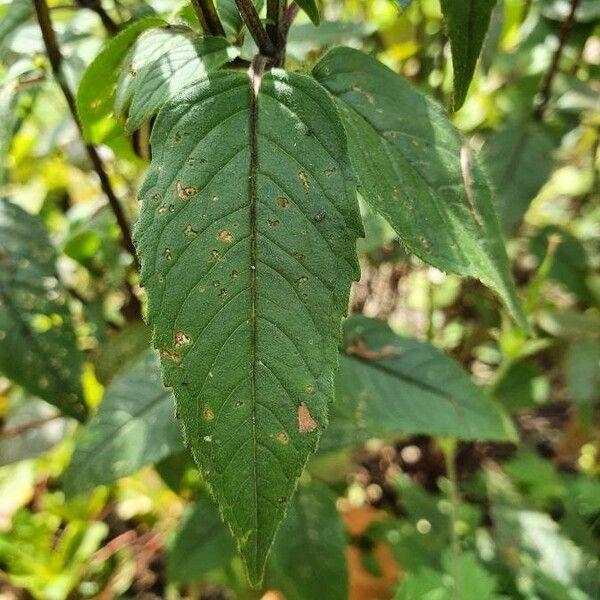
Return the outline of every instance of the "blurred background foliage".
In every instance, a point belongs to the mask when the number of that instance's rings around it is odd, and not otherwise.
[[[509,320],[489,291],[476,282],[441,272],[407,255],[388,224],[364,207],[366,238],[359,243],[363,275],[352,291],[351,312],[385,320],[395,333],[423,340],[450,354],[509,414],[517,434],[513,442],[462,441],[428,436],[409,429],[408,435],[365,435],[354,445],[327,443],[312,460],[273,550],[264,591],[249,590],[231,540],[180,441],[169,392],[161,389],[146,327],[140,320],[141,292],[131,263],[59,89],[54,83],[29,0],[15,0],[0,6],[0,193],[36,220],[28,231],[42,223],[55,254],[60,293],[72,316],[73,350],[81,359],[74,381],[93,417],[85,429],[59,414],[16,376],[0,379],[0,592],[1,600],[97,598],[288,598],[435,600],[460,599],[594,600],[600,597],[600,410],[600,2],[582,0],[567,31],[569,0],[497,0],[480,61],[465,103],[451,118],[482,154],[493,186],[515,276],[535,337],[528,337]],[[288,53],[290,68],[307,71],[326,48],[343,43],[365,49],[450,110],[452,102],[452,69],[449,44],[438,0],[323,0],[319,29],[302,16],[292,28]],[[52,15],[65,57],[69,82],[73,89],[109,34],[128,21],[155,14],[195,26],[187,3],[162,0],[85,0],[74,5],[51,1]],[[120,134],[99,149],[129,219],[137,213],[135,190],[146,168],[144,131],[129,139]],[[52,317],[40,315],[33,325],[39,332],[54,326]],[[408,390],[391,390],[381,400],[386,403]],[[555,51],[567,32],[559,57]],[[35,250],[25,243],[24,257]]]

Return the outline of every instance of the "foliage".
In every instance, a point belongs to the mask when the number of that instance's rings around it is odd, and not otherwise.
[[[17,0],[0,7],[0,596],[58,600],[70,598],[258,598],[270,590],[289,600],[318,598],[591,600],[599,597],[600,449],[598,439],[600,364],[599,125],[600,13],[592,0],[413,0],[303,0],[296,3],[242,0],[79,2],[72,6],[45,0]]]

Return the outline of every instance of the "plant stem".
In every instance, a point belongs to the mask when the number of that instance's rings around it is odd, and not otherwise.
[[[280,23],[284,14],[286,0],[267,0],[267,18],[268,22],[266,26],[266,31],[274,45],[279,48],[281,47],[281,42]]]
[[[542,81],[540,92],[539,100],[533,112],[533,118],[538,121],[542,120],[549,102],[552,90],[553,81],[559,70],[561,56],[572,31],[575,20],[575,14],[580,3],[580,0],[571,0],[570,10],[567,17],[561,26],[559,36],[559,42],[552,58],[551,64]]]
[[[454,592],[453,596],[455,600],[462,600],[462,587],[460,563],[460,541],[456,525],[459,517],[460,499],[458,489],[458,480],[456,468],[456,439],[443,439],[441,445],[445,459],[447,478],[449,483],[450,509],[449,521],[452,557],[452,565],[454,585]]]
[[[204,33],[212,35],[225,37],[225,32],[219,17],[215,6],[213,0],[192,0],[192,5],[198,17]]]
[[[101,5],[101,0],[76,0],[78,5],[84,8],[87,8],[96,13],[100,19],[104,27],[109,35],[113,35],[119,31],[119,25],[115,22]]]
[[[277,53],[277,48],[273,43],[262,23],[254,5],[251,0],[235,0],[238,9],[242,18],[258,47],[260,52],[264,56],[275,60]]]
[[[299,11],[299,7],[296,2],[292,2],[286,9],[280,24],[281,35],[284,43],[287,39],[288,34],[291,26]]]
[[[0,439],[4,439],[18,436],[30,430],[39,428],[52,421],[63,417],[63,414],[54,414],[52,415],[46,416],[26,423],[3,429],[0,433]]]
[[[83,139],[83,131],[78,116],[75,98],[68,85],[62,69],[63,57],[52,24],[46,0],[34,0],[34,6],[52,71],[61,89],[73,118]],[[111,209],[115,217],[122,236],[121,242],[125,250],[132,256],[134,264],[138,268],[137,255],[133,244],[129,225],[118,199],[113,189],[101,159],[95,146],[84,142],[85,150],[100,181],[101,188],[108,200]]]

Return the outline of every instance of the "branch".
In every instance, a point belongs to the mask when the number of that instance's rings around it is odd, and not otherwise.
[[[53,29],[46,0],[33,0],[44,43],[53,73],[62,91],[72,116],[83,140],[83,133],[77,110],[75,99],[64,76],[62,68],[63,58],[55,33]],[[118,199],[113,189],[101,159],[95,146],[84,142],[85,149],[94,169],[99,178],[101,187],[108,200],[111,209],[115,217],[122,236],[122,244],[125,250],[132,256],[134,264],[138,267],[137,255],[133,244],[129,225]]]
[[[281,35],[285,43],[287,39],[289,31],[299,11],[299,7],[296,2],[292,2],[286,9],[280,24]]]
[[[263,56],[275,59],[277,54],[277,50],[262,23],[254,5],[251,0],[235,0],[238,9],[242,18],[258,47],[260,52]]]
[[[110,16],[102,6],[100,0],[75,0],[80,7],[87,8],[96,13],[100,19],[104,27],[109,35],[113,35],[119,31],[119,25],[113,21]]]
[[[18,436],[30,430],[39,428],[52,421],[63,417],[61,413],[47,416],[22,424],[11,427],[8,427],[0,431],[0,439],[4,439]]]
[[[571,0],[570,12],[561,26],[559,37],[559,42],[552,59],[550,66],[543,79],[540,89],[540,94],[539,99],[533,113],[533,118],[538,121],[542,121],[549,102],[552,90],[553,81],[559,70],[560,60],[565,46],[570,36],[575,20],[575,14],[581,0]]]
[[[192,0],[192,5],[198,17],[204,33],[212,35],[225,37],[225,32],[219,17],[215,6],[213,0]]]
[[[283,17],[286,3],[286,0],[267,0],[267,20],[266,31],[274,45],[278,48],[281,48],[281,44],[280,23]]]

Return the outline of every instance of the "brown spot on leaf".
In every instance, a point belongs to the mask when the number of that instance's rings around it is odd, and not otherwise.
[[[317,424],[314,420],[310,414],[309,410],[305,402],[301,402],[298,408],[298,425],[300,433],[306,433],[311,432],[317,428]]]
[[[286,433],[282,431],[281,431],[277,434],[277,438],[280,443],[284,445],[285,445],[288,443],[289,439]]]
[[[180,348],[190,344],[192,340],[188,335],[181,331],[176,331],[174,335],[174,348]]]
[[[278,207],[281,208],[287,208],[289,204],[289,199],[283,196],[281,196],[277,198],[276,202]]]
[[[307,176],[305,172],[306,171],[301,171],[298,173],[298,177],[302,185],[307,192],[310,188],[310,184]]]
[[[364,341],[361,337],[357,337],[352,343],[351,345],[346,348],[346,353],[349,355],[354,355],[367,360],[379,360],[391,357],[398,356],[403,353],[401,349],[388,345],[378,350],[370,350],[366,345]]]
[[[176,189],[176,193],[179,198],[186,200],[197,193],[197,188],[190,186],[191,187],[186,187],[182,185],[181,181],[177,180],[175,185]]]
[[[202,418],[206,421],[211,421],[213,420],[215,416],[213,411],[212,410],[209,406],[205,406],[203,409],[202,414]]]
[[[160,351],[160,355],[165,359],[170,361],[178,365],[181,361],[181,356],[176,352],[171,351],[167,349],[161,349]]]
[[[227,243],[231,243],[234,239],[234,238],[233,234],[229,231],[225,229],[218,231],[218,238],[222,241]]]

